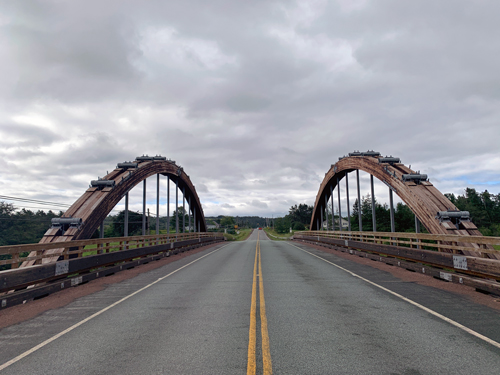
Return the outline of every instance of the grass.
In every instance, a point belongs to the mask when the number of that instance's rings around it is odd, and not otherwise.
[[[82,253],[82,257],[93,255],[97,255],[98,251],[98,246],[100,245],[94,244],[93,245],[89,245],[85,246],[85,250],[89,250]],[[109,245],[114,247],[109,248],[106,252],[111,252],[118,251],[119,249],[119,242],[111,242]],[[137,246],[135,245],[129,245],[129,248],[134,248]],[[96,250],[91,250],[94,249]]]
[[[246,240],[252,231],[252,229],[240,229],[239,232],[239,234],[234,234],[224,233],[224,237],[229,241],[242,241]]]
[[[271,240],[289,240],[293,235],[296,231],[292,230],[292,233],[278,233],[274,230],[271,228],[264,228],[264,230]]]

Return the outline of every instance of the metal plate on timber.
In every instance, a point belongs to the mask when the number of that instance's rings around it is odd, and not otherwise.
[[[56,263],[55,272],[55,276],[66,274],[69,272],[69,261],[67,260],[65,261],[58,262]]]
[[[78,277],[72,278],[71,281],[71,285],[72,287],[77,285],[81,284],[83,280],[82,276],[80,276]]]
[[[448,281],[452,281],[452,274],[444,272],[440,272],[440,278]]]
[[[453,256],[453,260],[454,268],[457,269],[468,270],[467,263],[467,258],[464,256],[459,256],[455,255]]]

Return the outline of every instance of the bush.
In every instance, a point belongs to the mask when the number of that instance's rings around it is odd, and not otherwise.
[[[300,222],[296,222],[293,226],[294,231],[295,230],[299,230],[300,231],[305,230],[305,228],[304,224]]]

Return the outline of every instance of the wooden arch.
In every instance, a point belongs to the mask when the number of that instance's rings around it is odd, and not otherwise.
[[[169,160],[136,160],[137,168],[116,168],[101,179],[115,182],[115,187],[105,187],[101,189],[97,187],[91,187],[64,213],[63,218],[75,218],[83,220],[79,227],[71,227],[64,232],[59,228],[50,228],[40,242],[44,243],[49,242],[78,240],[90,238],[101,223],[127,192],[147,178],[157,174],[168,176],[174,183],[178,183],[179,190],[184,191],[187,202],[191,198],[190,212],[194,214],[202,232],[206,232],[206,223],[200,201],[194,186],[189,177],[180,166]]]
[[[379,163],[379,156],[350,156],[343,158],[333,165],[326,174],[317,194],[310,226],[311,230],[319,230],[317,223],[321,220],[321,208],[325,201],[325,197],[329,200],[331,187],[335,188],[337,184],[347,173],[357,170],[365,171],[384,183],[398,195],[413,212],[419,220],[431,234],[452,234],[482,236],[480,232],[472,222],[461,222],[459,229],[451,222],[441,221],[435,217],[438,211],[458,211],[457,207],[428,181],[422,181],[418,183],[411,181],[403,181],[402,174],[418,174],[401,163]]]

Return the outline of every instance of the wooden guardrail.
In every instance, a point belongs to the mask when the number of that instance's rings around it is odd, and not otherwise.
[[[388,244],[412,248],[420,248],[442,252],[466,255],[473,253],[478,255],[483,258],[488,258],[488,253],[496,256],[500,255],[500,251],[493,248],[495,246],[500,247],[500,237],[495,237],[460,235],[447,235],[399,232],[397,233],[392,232],[328,231],[304,231],[295,234],[297,235],[318,236],[328,238],[332,238],[344,240],[346,239],[356,241],[380,244]]]
[[[309,242],[325,244],[390,257],[426,264],[476,276],[491,278],[500,281],[500,260],[466,255],[471,251],[487,254],[500,251],[489,249],[500,245],[500,238],[494,237],[419,234],[411,233],[363,232],[339,232],[317,231],[304,231],[294,235],[294,240],[304,240]],[[472,246],[452,245],[456,243],[469,243]],[[482,248],[488,246],[488,249]]]
[[[60,255],[64,260],[78,258],[91,255],[102,254],[130,249],[167,244],[180,241],[204,238],[207,237],[218,237],[223,238],[222,233],[195,233],[190,233],[168,234],[108,238],[47,243],[28,244],[24,245],[0,246],[0,266],[5,265],[10,265],[11,270],[17,268],[25,261],[35,261],[35,264],[43,264],[48,263],[46,258],[54,258],[53,252],[57,249],[63,249]],[[35,252],[35,256],[29,254]]]
[[[55,257],[52,255],[37,254],[36,258],[41,264],[20,268],[16,268],[0,271],[0,310],[35,298],[39,298],[68,287],[75,286],[97,278],[102,277],[149,262],[210,243],[224,241],[224,237],[218,233],[191,233],[185,234],[160,235],[112,238],[64,242],[44,244],[21,245],[0,247],[0,254],[12,255],[12,259],[4,260],[4,264],[16,264],[30,257],[20,255],[34,251],[41,252],[53,249],[65,249],[58,262],[42,262],[47,257]]]

